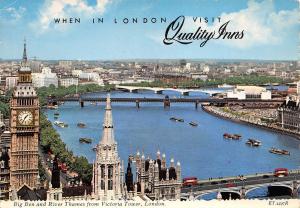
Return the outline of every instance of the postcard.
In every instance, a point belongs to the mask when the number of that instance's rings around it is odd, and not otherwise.
[[[299,49],[299,1],[293,0],[72,0],[1,0],[0,8],[0,207],[26,208],[35,207],[198,207],[240,207],[295,208],[300,206],[300,72]]]

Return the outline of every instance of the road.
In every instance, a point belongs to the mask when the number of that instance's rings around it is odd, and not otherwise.
[[[291,172],[288,176],[282,177],[275,177],[274,175],[268,174],[255,176],[251,177],[245,177],[244,181],[237,178],[221,179],[211,180],[199,181],[199,184],[191,187],[183,187],[181,191],[182,193],[186,193],[195,192],[215,190],[227,188],[238,187],[253,185],[258,185],[270,183],[287,181],[300,180],[300,173],[295,172]]]
[[[40,149],[42,148],[39,148],[39,155],[41,156],[43,168],[45,169],[46,177],[48,181],[51,181],[51,170],[52,166],[51,162],[51,158]],[[61,172],[60,173],[60,182],[61,182],[63,186],[67,185],[67,175],[65,173]]]

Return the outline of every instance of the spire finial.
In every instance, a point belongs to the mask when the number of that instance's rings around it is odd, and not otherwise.
[[[24,43],[23,56],[23,64],[26,64],[27,62],[27,57],[26,44],[26,39],[24,36]]]

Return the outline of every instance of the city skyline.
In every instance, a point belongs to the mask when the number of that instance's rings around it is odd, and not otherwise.
[[[224,1],[206,1],[192,0],[178,8],[180,1],[167,2],[157,1],[153,2],[143,1],[100,0],[96,1],[75,0],[63,1],[57,0],[53,1],[27,2],[16,1],[10,2],[6,0],[0,3],[0,12],[2,28],[0,32],[0,59],[19,59],[20,44],[25,36],[30,47],[30,58],[34,57],[44,60],[113,60],[140,59],[209,59],[294,60],[298,60],[298,48],[297,1],[292,0],[288,1],[242,1],[229,3]],[[177,43],[170,45],[163,45],[165,31],[170,22],[180,15],[187,17],[187,28],[200,25],[192,22],[192,17],[205,17],[209,19],[208,28],[214,28],[218,24],[210,22],[212,18],[221,17],[221,24],[228,20],[232,20],[231,25],[234,30],[245,30],[245,38],[241,40],[222,41],[218,40],[211,40],[203,47],[199,47],[200,41],[187,45],[182,45]],[[166,18],[167,22],[150,23],[130,23],[126,24],[120,23],[124,18],[137,18],[139,22],[144,18]],[[54,24],[53,18],[68,18],[66,17],[80,18],[81,24]],[[105,22],[97,24],[91,24],[92,18],[103,18]],[[114,23],[115,17],[119,23]]]

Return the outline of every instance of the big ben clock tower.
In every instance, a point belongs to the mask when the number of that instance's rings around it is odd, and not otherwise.
[[[39,101],[35,90],[32,83],[31,70],[28,65],[27,60],[26,47],[26,43],[24,39],[24,48],[22,64],[18,72],[18,83],[15,89],[14,89],[12,98],[10,102],[10,110],[11,114],[10,121],[10,125],[12,137],[11,141],[10,174],[10,182],[11,188],[17,190],[26,184],[29,188],[37,188],[38,180],[38,152],[39,130]]]

